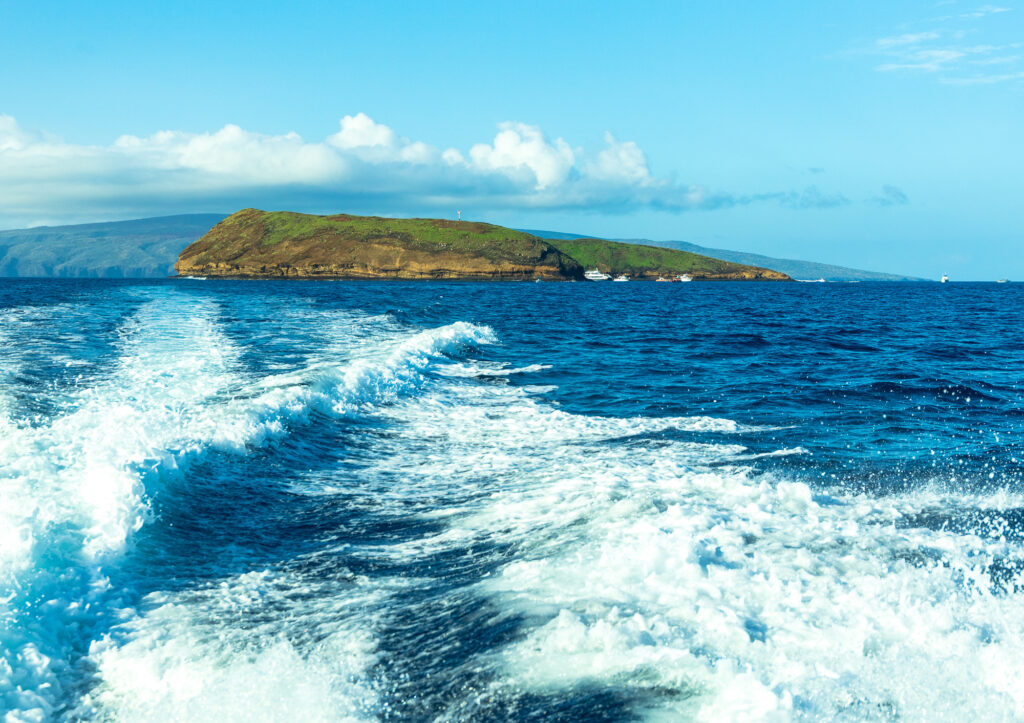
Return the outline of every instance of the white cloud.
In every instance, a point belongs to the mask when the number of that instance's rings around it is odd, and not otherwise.
[[[608,147],[597,153],[595,160],[586,166],[586,172],[588,176],[605,181],[622,181],[635,184],[649,185],[652,181],[645,154],[636,143],[631,141],[623,142],[617,141],[611,133],[607,132],[604,137]]]
[[[559,138],[552,143],[548,142],[538,127],[516,122],[501,123],[499,132],[491,145],[481,143],[473,146],[469,151],[472,168],[483,171],[500,171],[517,180],[524,179],[524,173],[529,172],[535,180],[535,189],[539,191],[565,182],[576,161],[573,151],[563,139]]]
[[[20,128],[13,117],[8,115],[0,115],[0,152],[7,151],[14,151],[23,150],[33,139],[25,132]]]
[[[442,153],[442,160],[449,165],[465,164],[465,158],[458,150],[449,148]]]
[[[111,150],[115,153],[121,152],[127,164],[141,164],[152,169],[199,171],[221,180],[227,179],[239,185],[322,182],[341,175],[346,167],[343,157],[322,144],[305,143],[296,133],[272,136],[250,132],[230,123],[215,133],[190,134],[178,131],[162,131],[145,138],[128,135],[117,138]]]
[[[329,143],[341,149],[349,149],[371,147],[393,148],[397,142],[397,136],[392,129],[385,125],[376,123],[365,114],[360,112],[354,116],[344,116],[340,122],[341,130],[327,139]]]
[[[652,176],[643,150],[633,141],[619,141],[609,132],[602,147],[591,151],[572,147],[562,138],[548,139],[539,127],[519,122],[501,123],[492,142],[472,145],[467,153],[401,137],[392,129],[361,113],[340,119],[340,130],[320,141],[307,141],[295,133],[268,135],[229,125],[213,132],[160,131],[144,137],[125,134],[108,146],[75,145],[21,128],[12,117],[0,115],[0,228],[18,226],[41,217],[64,222],[203,211],[228,211],[247,206],[326,212],[346,211],[425,213],[443,209],[581,209],[623,213],[644,208],[677,212],[773,201],[795,208],[833,206],[832,196],[780,191],[744,196],[712,191],[700,185],[682,185]]]

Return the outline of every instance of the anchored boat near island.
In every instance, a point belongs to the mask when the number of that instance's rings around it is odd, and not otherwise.
[[[625,274],[620,274],[614,278],[609,274],[602,272],[595,267],[594,269],[586,270],[584,274],[585,279],[591,281],[601,281],[612,280],[615,282],[627,282],[631,279]],[[658,282],[666,282],[670,283],[689,282],[693,280],[691,276],[685,273],[673,277],[667,278],[659,276],[656,280]]]

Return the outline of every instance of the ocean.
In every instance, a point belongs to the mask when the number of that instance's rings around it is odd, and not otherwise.
[[[1024,448],[1024,284],[530,283],[0,280],[0,708],[8,721],[717,720],[1003,720],[1024,718]]]

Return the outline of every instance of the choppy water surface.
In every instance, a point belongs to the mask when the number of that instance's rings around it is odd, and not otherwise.
[[[0,281],[0,709],[12,720],[749,719],[1001,720],[1024,717],[1024,494],[1020,472],[1024,286],[957,284],[529,284],[14,281]]]

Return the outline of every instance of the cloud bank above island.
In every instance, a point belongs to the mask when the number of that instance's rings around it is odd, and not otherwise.
[[[212,210],[230,210],[250,206],[316,211],[354,209],[404,213],[435,209],[493,210],[497,209],[586,210],[613,213],[653,210],[676,212],[717,209],[759,202],[775,202],[793,209],[830,208],[848,203],[843,194],[821,192],[817,187],[749,194],[715,191],[698,184],[682,184],[652,175],[645,152],[633,141],[620,141],[608,132],[597,151],[574,147],[561,138],[550,139],[536,126],[518,122],[500,123],[495,138],[460,151],[411,140],[362,113],[342,117],[338,131],[319,141],[307,141],[295,133],[267,135],[229,124],[214,132],[161,131],[145,137],[125,135],[105,146],[71,144],[49,135],[23,130],[12,116],[0,114],[0,227]]]

